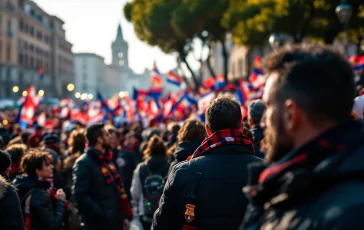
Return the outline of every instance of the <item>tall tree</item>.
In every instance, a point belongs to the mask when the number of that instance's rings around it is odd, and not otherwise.
[[[338,21],[335,11],[336,6],[340,4],[340,0],[245,0],[230,0],[228,9],[225,13],[223,20],[223,25],[227,28],[231,29],[233,33],[235,42],[251,46],[264,44],[268,39],[270,34],[274,32],[279,33],[283,33],[291,36],[297,44],[307,37],[323,38],[326,43],[332,43],[335,38],[342,29],[342,25]],[[350,0],[347,2],[353,6],[353,15],[348,27],[356,28],[363,24],[359,15],[363,8],[364,2],[360,0]]]
[[[196,37],[202,40],[202,46],[209,46],[209,43],[215,41],[221,42],[223,49],[222,55],[224,60],[224,71],[225,81],[227,81],[228,69],[228,62],[229,56],[225,41],[228,30],[221,25],[221,19],[228,6],[228,1],[224,0],[183,0],[181,3],[172,14],[172,26],[178,34],[189,37]],[[214,70],[209,72],[214,76]]]
[[[133,23],[136,34],[138,38],[150,45],[157,46],[165,53],[171,53],[175,52],[179,55],[179,59],[186,65],[191,74],[197,89],[199,85],[197,78],[186,59],[187,56],[191,49],[192,38],[184,36],[181,34],[177,34],[171,24],[171,20],[172,12],[177,8],[180,3],[180,0],[161,0],[157,1],[145,0],[135,0],[126,4],[124,8],[124,13],[127,20]]]

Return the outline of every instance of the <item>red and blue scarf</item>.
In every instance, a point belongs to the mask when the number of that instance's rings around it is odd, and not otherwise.
[[[243,145],[247,146],[251,153],[254,154],[254,147],[250,140],[249,140],[247,136],[243,135],[241,131],[236,129],[224,129],[226,130],[221,130],[214,133],[205,139],[202,143],[195,151],[192,156],[188,157],[188,161],[194,158],[196,158],[213,149],[221,146],[228,145]]]
[[[99,154],[99,159],[101,163],[101,170],[107,184],[115,183],[117,191],[120,193],[121,199],[121,208],[122,212],[129,220],[133,220],[133,215],[124,186],[123,180],[121,179],[116,167],[112,160],[113,160],[113,154],[111,151],[107,150],[105,154]]]

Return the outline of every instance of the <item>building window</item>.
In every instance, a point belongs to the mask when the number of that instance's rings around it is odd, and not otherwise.
[[[33,68],[34,66],[34,60],[31,56],[30,58],[30,68]]]
[[[20,19],[19,24],[20,31],[23,31],[24,29],[24,24],[23,19]]]
[[[8,42],[7,47],[7,61],[10,62],[11,60],[11,42]]]
[[[41,31],[37,31],[37,38],[40,40],[42,40],[43,37]]]
[[[18,56],[18,61],[21,66],[23,65],[23,56],[20,52]]]
[[[32,26],[30,26],[29,30],[29,34],[32,36],[34,36],[34,27]]]
[[[29,48],[30,52],[33,52],[34,50],[34,49],[33,45],[30,45]]]
[[[12,38],[13,35],[12,30],[12,24],[10,19],[9,18],[7,25],[7,32],[8,38]]]

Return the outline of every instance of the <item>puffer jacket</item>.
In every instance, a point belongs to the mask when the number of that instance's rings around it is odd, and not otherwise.
[[[116,188],[115,183],[107,184],[101,170],[101,163],[95,150],[89,149],[86,153],[80,156],[77,160],[73,168],[73,187],[72,196],[81,215],[81,220],[84,222],[86,230],[97,230],[101,229],[116,230],[122,229],[123,221],[120,204],[121,200],[120,194]]]
[[[186,207],[186,203],[187,198],[192,191],[195,192],[197,199],[196,203],[195,216],[196,225],[198,230],[237,230],[243,218],[248,201],[242,192],[242,187],[247,185],[248,178],[247,165],[253,162],[261,162],[262,160],[253,155],[246,145],[227,145],[213,149],[201,156],[190,161],[183,162],[174,166],[168,177],[163,194],[160,200],[159,207],[155,213],[152,228],[154,230],[161,230],[182,229],[185,218]],[[200,181],[196,182],[198,173],[202,174]]]
[[[62,226],[64,218],[65,212],[65,202],[60,200],[52,201],[51,197],[48,191],[49,186],[44,183],[39,182],[36,176],[28,176],[18,175],[15,180],[13,184],[18,189],[18,193],[20,198],[23,202],[21,203],[22,207],[22,210],[24,210],[25,200],[28,192],[33,189],[32,196],[30,201],[30,205],[31,225],[32,230],[59,230]]]
[[[173,155],[174,155],[175,160],[171,162],[169,170],[170,173],[171,171],[174,166],[175,165],[181,162],[186,160],[187,158],[193,154],[195,150],[199,147],[203,140],[204,139],[199,139],[201,140],[185,141],[184,141],[180,143],[177,145]]]
[[[23,215],[20,203],[19,197],[15,189],[11,184],[6,181],[4,177],[0,176],[0,229],[5,230],[25,230]]]

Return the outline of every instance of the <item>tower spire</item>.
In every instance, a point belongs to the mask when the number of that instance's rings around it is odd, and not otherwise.
[[[123,38],[121,24],[119,23],[117,31],[117,35],[116,40],[123,40]]]

